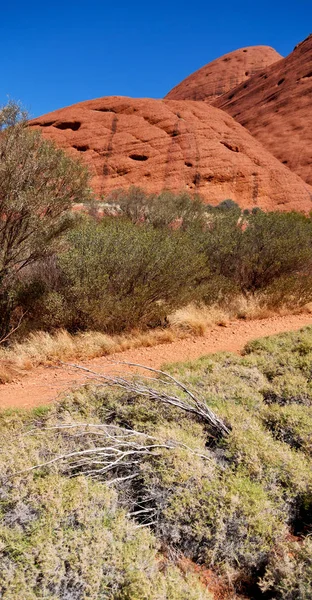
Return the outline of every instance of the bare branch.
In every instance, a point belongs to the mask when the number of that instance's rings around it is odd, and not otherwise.
[[[96,379],[109,386],[116,386],[136,394],[138,396],[145,396],[152,400],[158,401],[175,407],[195,415],[210,425],[211,428],[219,435],[223,436],[229,434],[230,430],[220,418],[202,401],[197,398],[184,384],[165,372],[134,363],[119,363],[148,370],[163,375],[169,379],[181,390],[186,394],[187,399],[171,395],[163,391],[146,385],[145,383],[138,380],[128,380],[120,376],[113,376],[102,374],[83,366],[75,364],[59,361],[62,365],[84,371],[92,375],[96,381]],[[159,380],[161,384],[163,380]]]
[[[116,426],[79,423],[75,424],[48,427],[42,431],[56,430],[65,431],[75,428],[83,428],[81,435],[82,449],[61,454],[46,461],[32,466],[25,470],[14,474],[18,475],[33,471],[37,469],[49,467],[57,463],[62,463],[70,476],[75,476],[82,473],[87,476],[97,479],[104,478],[109,484],[122,482],[133,479],[140,474],[140,464],[145,457],[156,457],[160,451],[171,451],[176,448],[184,448],[189,452],[203,459],[210,460],[209,456],[198,452],[182,443],[175,441],[164,441],[140,432]],[[89,441],[96,443],[93,437],[95,427],[99,427],[100,431],[96,432],[101,436],[101,445],[93,445],[86,449],[86,435],[90,434]],[[34,433],[32,429],[28,434]],[[75,438],[80,436],[75,434]]]
[[[0,338],[0,345],[7,341],[20,327],[22,323],[22,321],[28,312],[29,311],[25,311],[21,316],[16,326],[9,331],[4,337]]]

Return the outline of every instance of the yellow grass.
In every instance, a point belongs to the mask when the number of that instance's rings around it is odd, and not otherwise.
[[[146,332],[133,332],[126,335],[110,336],[100,332],[92,331],[73,335],[62,329],[53,334],[41,331],[31,333],[25,341],[13,343],[8,349],[0,349],[0,383],[6,383],[15,379],[23,372],[44,364],[52,364],[60,360],[78,359],[84,360],[106,355],[144,346],[148,347],[163,343],[169,343],[178,337],[169,329],[158,329]]]
[[[240,295],[232,299],[227,305],[222,307],[217,305],[210,306],[191,304],[176,311],[169,317],[169,323],[174,329],[178,328],[190,332],[195,335],[204,335],[206,330],[213,325],[225,325],[230,321],[234,319],[246,319],[250,320],[255,319],[269,318],[275,314],[286,314],[286,311],[281,307],[277,312],[269,309],[260,297],[251,296],[247,297]]]
[[[289,314],[296,311],[285,310],[281,307],[278,312],[267,308],[260,298],[239,296],[234,298],[226,307],[197,305],[191,304],[174,312],[168,318],[170,327],[163,329],[156,329],[143,332],[138,330],[128,334],[112,336],[99,332],[93,331],[72,335],[64,330],[60,330],[53,334],[41,331],[31,333],[25,341],[12,343],[8,348],[0,348],[0,383],[6,383],[18,378],[26,371],[44,364],[53,364],[60,360],[85,360],[101,356],[109,355],[131,349],[142,347],[149,347],[187,337],[189,335],[204,335],[207,329],[214,325],[225,325],[230,321],[238,318],[249,319],[268,318],[274,314]],[[304,309],[312,313],[312,303]]]
[[[175,329],[181,329],[185,331],[190,332],[195,335],[204,335],[206,330],[210,327],[216,324],[221,325],[226,324],[230,318],[229,314],[219,307],[215,306],[208,307],[203,305],[197,305],[191,304],[178,310],[169,316],[169,322],[171,327]]]

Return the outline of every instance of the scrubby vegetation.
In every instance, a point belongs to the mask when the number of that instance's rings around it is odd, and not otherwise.
[[[21,597],[82,600],[87,598],[152,599],[209,598],[197,575],[181,573],[178,565],[181,556],[213,570],[232,588],[232,593],[259,600],[309,600],[312,592],[311,535],[312,531],[311,388],[312,332],[310,327],[301,331],[259,340],[248,345],[242,357],[224,354],[207,357],[191,363],[167,366],[166,370],[196,394],[228,427],[220,436],[201,416],[157,400],[157,395],[137,393],[141,381],[135,379],[129,390],[97,384],[72,392],[59,405],[29,413],[3,413],[1,417],[1,547],[0,596],[7,600]],[[172,397],[178,393],[172,381],[156,379],[145,384]]]
[[[128,193],[122,192],[107,198],[105,208],[107,215],[97,219],[93,216],[84,215],[74,229],[63,238],[63,247],[61,251],[24,269],[15,286],[16,307],[11,316],[11,328],[21,313],[26,315],[20,335],[36,329],[51,331],[62,327],[71,332],[95,330],[107,333],[118,333],[136,328],[144,329],[167,324],[169,315],[191,302],[196,305],[223,308],[252,301],[260,314],[263,309],[276,310],[282,307],[295,310],[307,304],[312,298],[312,223],[310,217],[295,213],[242,212],[235,203],[214,208],[208,207],[184,194],[177,195],[166,193],[149,197],[140,190],[132,189]],[[243,316],[249,312],[237,308],[236,316]]]
[[[167,325],[173,313],[192,303],[193,315],[201,307],[225,308],[235,316],[255,315],[264,310],[298,309],[312,300],[312,223],[310,217],[295,213],[265,213],[257,208],[242,211],[230,198],[216,206],[204,205],[199,197],[192,197],[184,192],[176,194],[166,191],[159,194],[148,194],[137,188],[115,191],[98,200],[94,198],[89,187],[89,176],[86,169],[42,137],[39,131],[30,131],[27,126],[27,116],[17,103],[9,102],[0,112],[0,345],[25,338],[33,331],[54,332],[61,328],[73,334],[93,330],[107,334],[117,334],[138,328],[144,330]],[[74,213],[72,209],[75,204],[86,207],[83,214]],[[245,304],[258,310],[228,308]],[[179,323],[179,317],[172,317],[171,322]],[[204,327],[195,325],[199,333]]]

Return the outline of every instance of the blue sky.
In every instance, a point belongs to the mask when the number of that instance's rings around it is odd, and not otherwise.
[[[25,1],[16,0],[15,2],[2,2],[0,9],[0,53],[1,59],[0,86],[0,105],[5,103],[8,96],[20,102],[35,116],[84,100],[107,95],[121,95],[160,98],[190,73],[223,54],[243,46],[263,44],[272,46],[283,55],[287,55],[297,43],[309,35],[312,30],[312,0],[306,0],[218,1],[211,3],[198,0],[178,1],[174,0],[136,1],[59,0],[53,2]]]

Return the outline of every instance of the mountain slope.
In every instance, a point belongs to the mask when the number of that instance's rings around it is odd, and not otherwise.
[[[312,34],[307,39],[300,43],[289,56],[270,66],[215,101],[214,105],[226,111],[249,130],[271,153],[308,183],[312,185]]]
[[[282,58],[273,48],[266,46],[253,46],[239,49],[229,53],[207,64],[189,76],[176,86],[167,94],[166,98],[173,100],[203,100],[210,103],[242,82],[246,81],[249,77]]]

